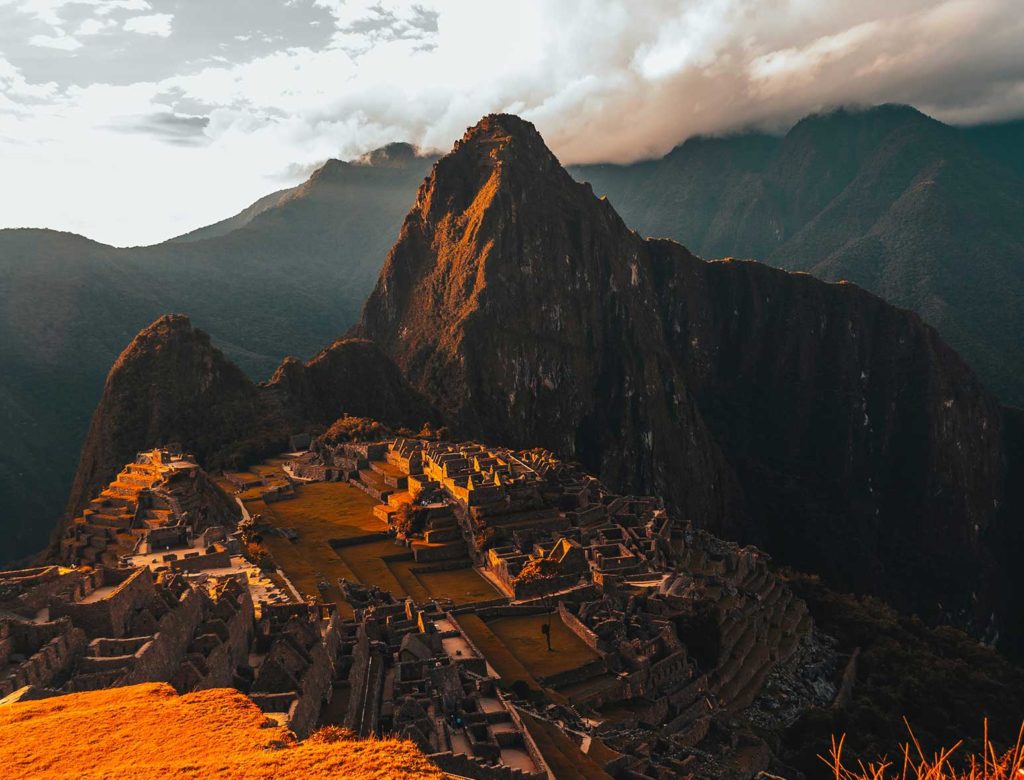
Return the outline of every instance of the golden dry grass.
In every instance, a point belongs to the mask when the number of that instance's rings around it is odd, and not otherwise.
[[[444,777],[411,743],[397,740],[314,740],[295,744],[285,729],[272,723],[247,697],[232,689],[212,689],[178,696],[169,685],[159,683],[76,694],[0,707],[0,762],[6,777],[59,778],[271,778],[300,780],[341,777],[380,780],[387,778],[440,778]]]
[[[982,755],[973,755],[964,760],[958,753],[961,743],[927,756],[908,723],[907,727],[910,737],[897,760],[885,759],[868,763],[858,761],[854,767],[848,767],[843,759],[845,736],[833,740],[828,756],[818,756],[828,767],[835,780],[1018,780],[1024,776],[1024,724],[1022,724],[1015,747],[1004,752],[998,750],[988,738],[988,726],[985,722],[983,743],[986,747]]]

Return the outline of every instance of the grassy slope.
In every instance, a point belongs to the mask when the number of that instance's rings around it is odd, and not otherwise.
[[[301,779],[355,777],[376,780],[398,777],[439,779],[444,776],[410,743],[393,739],[346,740],[320,745],[315,739],[297,744],[290,740],[284,728],[273,725],[250,699],[231,689],[211,689],[180,696],[163,683],[139,685],[16,704],[0,708],[0,762],[8,776],[63,778],[125,778],[192,777]]]

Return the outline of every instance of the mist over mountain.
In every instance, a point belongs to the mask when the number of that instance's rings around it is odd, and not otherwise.
[[[627,166],[585,166],[572,169],[577,177],[591,182],[598,194],[607,195],[627,223],[645,235],[675,238],[702,256],[752,258],[790,270],[805,271],[828,281],[849,280],[923,316],[977,370],[983,381],[1007,403],[1024,405],[1024,254],[1024,157],[1024,122],[958,129],[942,124],[907,106],[888,105],[866,110],[841,110],[805,118],[781,138],[757,133],[689,140],[661,159]]]

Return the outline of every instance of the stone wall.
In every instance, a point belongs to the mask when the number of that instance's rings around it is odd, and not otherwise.
[[[182,558],[171,561],[170,566],[173,571],[198,571],[206,569],[227,568],[231,567],[231,557],[225,548],[217,551],[200,554],[188,553]]]
[[[599,637],[589,628],[580,621],[571,611],[567,609],[564,603],[560,601],[558,605],[558,613],[566,627],[578,636],[593,651],[603,655],[605,651],[600,645],[601,643]]]
[[[116,585],[115,589],[104,597],[88,603],[72,602],[56,596],[49,598],[50,619],[69,617],[74,625],[82,629],[91,637],[121,637],[133,613],[147,602],[154,594],[153,576],[147,567],[131,570],[100,569],[102,586]]]
[[[180,665],[195,632],[203,618],[204,608],[204,595],[190,588],[180,600],[177,608],[171,610],[160,618],[158,629],[149,646],[140,652],[132,669],[119,684],[124,685],[155,681],[164,681],[170,679]]]
[[[65,619],[39,624],[16,621],[0,623],[0,669],[8,663],[9,655],[13,652],[28,656],[23,662],[4,670],[4,675],[0,680],[0,699],[27,685],[48,687],[55,677],[66,670],[85,644],[85,635],[80,629],[74,628],[69,620]]]
[[[463,754],[454,754],[449,751],[427,756],[430,760],[444,772],[459,777],[477,780],[545,780],[549,777],[547,773],[528,773],[503,765],[485,764]]]
[[[322,641],[313,646],[310,652],[310,665],[302,676],[295,706],[289,710],[288,725],[297,736],[303,738],[309,735],[317,723],[322,705],[332,695],[336,660],[341,639],[340,617],[334,612],[324,629]]]
[[[30,569],[6,571],[0,575],[0,604],[3,608],[28,618],[32,618],[42,609],[47,606],[50,597],[60,591],[69,587],[69,583],[81,581],[85,575],[79,571],[61,571],[57,565]]]

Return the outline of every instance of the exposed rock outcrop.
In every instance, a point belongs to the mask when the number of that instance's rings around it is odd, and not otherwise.
[[[277,399],[286,418],[328,426],[344,414],[354,415],[384,421],[397,426],[419,427],[428,420],[436,420],[437,415],[422,395],[409,386],[396,366],[374,343],[363,339],[340,339],[305,363],[293,357],[286,358],[265,387],[268,396]]]
[[[497,114],[483,119],[440,161],[421,188],[356,331],[377,341],[416,386],[449,417],[459,433],[516,446],[544,446],[577,459],[617,490],[661,493],[680,514],[720,534],[757,543],[777,557],[827,575],[833,584],[882,594],[898,605],[982,631],[994,605],[992,556],[984,540],[1002,493],[1002,409],[959,358],[922,320],[852,285],[832,285],[751,263],[703,261],[672,241],[646,240],[627,228],[609,204],[567,175],[529,122]]]

